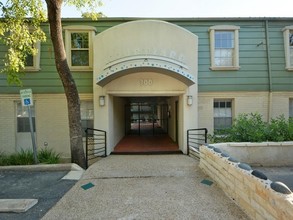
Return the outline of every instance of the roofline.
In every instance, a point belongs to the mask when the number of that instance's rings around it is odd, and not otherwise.
[[[145,20],[154,20],[173,21],[289,21],[293,21],[293,17],[188,17],[184,18],[178,17],[105,17],[103,18],[99,18],[98,21],[124,21]],[[62,21],[92,21],[92,19],[88,18],[62,18]]]

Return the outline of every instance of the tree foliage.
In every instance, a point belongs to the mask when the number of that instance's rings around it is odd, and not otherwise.
[[[84,12],[85,16],[90,17],[97,20],[101,13],[95,13],[96,9],[102,5],[101,0],[26,0],[8,0],[4,3],[0,2],[0,14],[2,17],[0,21],[0,42],[7,46],[7,53],[5,57],[4,66],[2,73],[6,74],[8,83],[11,84],[22,85],[21,77],[24,71],[26,59],[27,55],[35,55],[37,51],[35,44],[46,40],[45,34],[41,28],[42,23],[48,20],[51,39],[54,50],[56,69],[62,82],[67,101],[68,111],[69,129],[71,156],[72,162],[78,164],[82,167],[85,167],[85,155],[83,150],[82,133],[80,110],[80,102],[77,87],[69,68],[67,61],[62,34],[61,7],[65,4],[76,7],[80,12]]]
[[[9,84],[22,85],[21,77],[24,73],[26,58],[29,55],[34,55],[38,52],[35,46],[36,42],[42,42],[46,41],[46,36],[41,28],[41,24],[47,21],[47,14],[44,1],[40,0],[8,0],[4,3],[0,1],[0,14],[1,18],[0,25],[0,41],[8,48],[4,63],[4,67],[1,71],[2,73],[7,75],[7,80]],[[99,12],[95,11],[104,4],[99,0],[63,0],[64,5],[74,6],[81,12],[83,17],[96,20],[101,17],[106,16]]]
[[[26,58],[28,54],[34,55],[38,52],[34,45],[38,42],[41,42],[46,40],[45,34],[40,27],[41,23],[46,21],[46,16],[42,1],[40,0],[9,0],[5,3],[0,4],[1,9],[0,36],[1,43],[3,43],[8,47],[7,53],[5,57],[4,63],[4,67],[1,71],[5,74],[7,74],[7,80],[9,84],[14,84],[21,85],[20,77],[23,72],[25,65]]]

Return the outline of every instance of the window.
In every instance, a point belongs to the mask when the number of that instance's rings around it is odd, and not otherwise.
[[[286,69],[292,71],[293,69],[293,26],[288,26],[283,29],[284,43],[285,55],[286,65]]]
[[[210,41],[211,63],[211,70],[239,70],[239,58],[238,33],[240,28],[236,26],[229,26],[223,25],[225,26],[214,26],[209,29],[210,33]]]
[[[83,131],[83,137],[85,137],[86,136],[85,131],[86,128],[94,128],[94,117],[93,102],[91,101],[81,101],[81,119]]]
[[[25,70],[28,71],[39,71],[40,69],[40,42],[39,42],[35,44],[35,47],[38,51],[36,55],[27,55],[26,59]]]
[[[289,118],[293,119],[293,98],[292,98],[290,99],[289,100]]]
[[[71,70],[82,71],[87,71],[92,70],[92,59],[93,47],[92,40],[95,32],[95,28],[94,27],[82,26],[66,26],[65,28],[64,26],[65,32],[65,44],[68,63],[71,69]]]
[[[30,132],[30,128],[29,117],[28,108],[23,106],[22,105],[20,102],[17,102],[17,112],[16,110],[17,116],[17,132],[21,133],[26,132]],[[35,113],[34,106],[30,106],[32,116],[33,128],[34,132],[36,131],[35,124]]]
[[[214,129],[217,130],[221,130],[229,128],[232,126],[232,100],[214,100]]]

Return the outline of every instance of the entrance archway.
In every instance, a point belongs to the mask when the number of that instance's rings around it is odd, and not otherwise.
[[[127,97],[128,102],[125,106],[125,135],[135,135],[148,136],[153,135],[168,134],[168,117],[170,113],[168,110],[168,103],[165,97]]]
[[[177,139],[173,140],[169,135],[169,123],[171,116],[171,106],[168,105],[168,97],[160,97],[129,97],[123,98],[126,100],[125,109],[125,135],[118,143],[115,147],[113,153],[116,154],[120,154],[155,153],[183,153],[178,149]]]
[[[182,152],[186,152],[186,137],[185,133],[187,129],[197,127],[197,36],[190,32],[178,26],[162,21],[145,20],[124,23],[109,29],[95,36],[94,41],[94,95],[95,127],[107,131],[108,152],[112,152],[116,146],[126,134],[142,135],[149,127],[153,137],[159,131],[168,135]],[[194,105],[187,105],[187,96],[193,97]],[[101,106],[99,102],[100,97],[104,97],[105,105]],[[158,99],[164,100],[166,103],[158,103]],[[157,101],[149,101],[152,99]]]

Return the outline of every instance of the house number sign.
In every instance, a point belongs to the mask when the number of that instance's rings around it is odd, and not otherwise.
[[[151,86],[153,84],[153,80],[151,79],[140,79],[139,82],[140,82],[140,86]]]

